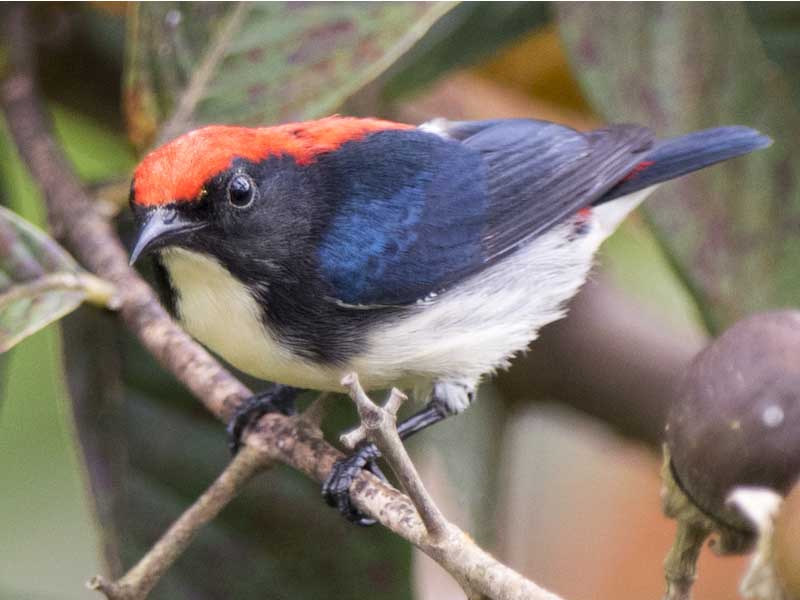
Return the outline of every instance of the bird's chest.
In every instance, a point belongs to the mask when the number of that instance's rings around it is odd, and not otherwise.
[[[263,321],[261,308],[249,289],[214,259],[201,254],[181,249],[169,249],[162,252],[162,261],[176,295],[175,306],[178,317],[186,330],[199,341],[237,368],[259,378],[297,385],[308,382],[316,376],[312,369],[279,342]]]

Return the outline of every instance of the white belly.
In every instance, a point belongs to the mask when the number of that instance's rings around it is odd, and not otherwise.
[[[574,296],[585,280],[592,265],[594,255],[601,242],[612,233],[623,219],[654,190],[654,186],[592,209],[588,234],[570,241],[574,224],[570,222],[552,229],[509,257],[488,268],[426,304],[423,309],[374,330],[366,341],[368,351],[352,360],[353,369],[360,373],[369,373],[377,388],[397,381],[452,379],[476,381],[483,375],[507,366],[513,354],[525,350],[543,326],[564,316],[566,301]]]
[[[340,391],[341,376],[354,369],[367,389],[425,384],[441,379],[477,380],[481,375],[506,366],[512,355],[527,348],[542,326],[565,315],[564,303],[576,293],[587,277],[597,246],[615,229],[621,219],[654,189],[650,188],[593,209],[589,223],[590,233],[570,242],[572,222],[552,229],[513,255],[475,275],[453,289],[410,310],[407,314],[380,325],[367,335],[364,350],[343,367],[323,367],[297,356],[281,345],[260,319],[260,309],[246,288],[212,257],[175,248],[162,251],[163,260],[178,294],[176,301],[179,318],[188,332],[235,367],[258,378],[303,388]]]

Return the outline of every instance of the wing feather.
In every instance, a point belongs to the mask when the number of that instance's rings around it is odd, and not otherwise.
[[[476,122],[464,127],[454,124],[454,136],[465,146],[479,151],[487,166],[487,182],[490,196],[489,209],[487,216],[488,228],[484,236],[485,262],[490,263],[508,254],[584,207],[589,206],[620,181],[636,166],[653,143],[653,134],[649,129],[634,125],[615,125],[585,134],[554,123],[529,120],[486,121],[487,126],[481,130]]]
[[[616,125],[584,134],[558,124],[531,120],[503,120],[468,122],[439,121],[415,130],[381,132],[336,154],[337,168],[352,185],[336,209],[322,241],[320,254],[321,272],[334,290],[334,300],[342,305],[369,307],[408,305],[443,290],[503,258],[584,207],[592,204],[628,174],[652,145],[654,137],[648,129],[633,125]]]

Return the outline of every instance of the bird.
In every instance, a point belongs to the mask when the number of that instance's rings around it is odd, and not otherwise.
[[[659,140],[648,127],[619,123],[583,133],[547,120],[524,119],[465,121],[432,120],[418,126],[379,119],[335,115],[317,120],[264,127],[209,125],[184,134],[147,154],[134,171],[129,201],[137,228],[130,264],[146,254],[154,258],[155,280],[167,308],[193,337],[239,370],[274,385],[245,402],[227,427],[234,453],[249,422],[271,410],[294,415],[294,399],[301,390],[340,391],[343,374],[355,372],[366,390],[394,387],[414,390],[423,407],[397,426],[403,439],[472,405],[480,381],[508,365],[513,356],[527,349],[543,326],[564,316],[567,303],[585,282],[598,246],[658,185],[691,172],[769,146],[771,139],[748,126],[724,126]],[[353,522],[367,526],[375,521],[353,507],[348,490],[359,470],[367,469],[381,476],[375,447],[365,443],[335,465],[322,490],[325,500]]]

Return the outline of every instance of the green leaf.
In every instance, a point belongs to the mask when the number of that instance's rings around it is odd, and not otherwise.
[[[123,135],[103,127],[96,121],[59,105],[52,105],[51,110],[56,136],[62,144],[62,148],[81,179],[89,183],[104,182],[111,178],[124,175],[127,180],[136,162],[134,151]]]
[[[48,235],[12,211],[0,207],[0,354],[21,340],[72,311],[82,302],[88,300],[102,305],[109,300],[112,292],[110,286],[82,270],[72,257]],[[57,131],[69,157],[81,174],[91,179],[102,179],[129,169],[133,159],[131,150],[120,138],[101,129],[98,125],[63,108],[56,106],[52,112]],[[26,198],[35,192],[20,168],[9,168],[3,189],[10,205],[15,206],[29,218],[40,220],[44,218],[43,210],[34,203],[17,201],[17,197]],[[17,157],[9,155],[6,159],[18,166]]]
[[[6,390],[5,389],[7,381],[7,372],[8,354],[0,354],[0,391]],[[0,393],[0,410],[2,410],[3,399],[6,395],[4,393]]]
[[[8,209],[0,207],[0,352],[5,352],[22,340],[73,310],[97,292],[110,299],[111,288],[80,269],[75,261],[49,236]]]
[[[794,2],[745,2],[747,11],[751,21],[762,42],[768,56],[775,63],[782,68],[783,74],[792,85],[794,89],[796,102],[800,100],[800,5]]]
[[[63,382],[61,337],[57,328],[46,328],[5,354],[9,361],[8,381],[0,390],[3,405],[0,414],[0,474],[4,491],[0,498],[0,525],[4,538],[4,555],[10,558],[0,561],[0,598],[32,598],[45,597],[77,600],[87,598],[81,582],[99,568],[96,543],[98,528],[84,488],[81,460],[68,410],[69,400]],[[42,570],[42,563],[53,567]]]
[[[3,533],[5,555],[13,559],[0,561],[0,598],[58,598],[70,600],[87,597],[82,582],[86,575],[96,572],[99,567],[97,552],[97,523],[83,486],[81,461],[68,409],[70,402],[63,385],[64,373],[61,360],[61,337],[57,327],[48,327],[8,352],[0,355],[0,362],[7,362],[6,381],[0,381],[0,479],[3,483],[3,492],[0,496],[0,529]],[[44,223],[44,206],[0,121],[0,190],[5,204],[34,223]]]
[[[139,146],[150,143],[161,126],[161,139],[169,138],[199,125],[216,122],[257,125],[319,117],[334,111],[350,96],[381,73],[412,46],[438,18],[452,8],[452,3],[389,2],[364,4],[347,2],[335,3],[164,3],[137,3],[131,16],[124,93],[131,137]]]
[[[702,319],[695,302],[685,285],[676,275],[668,256],[645,220],[634,215],[623,222],[615,233],[601,247],[598,261],[614,283],[639,304],[660,317],[675,333],[702,328]]]
[[[447,71],[477,63],[529,31],[545,25],[550,19],[549,3],[544,2],[462,2],[432,26],[426,35],[384,75],[386,81],[382,90],[382,96],[393,100],[410,93],[432,82]]]
[[[665,184],[646,204],[646,210],[674,265],[694,295],[708,327],[714,332],[751,311],[795,304],[800,296],[800,271],[796,259],[800,246],[796,225],[800,220],[800,168],[794,150],[800,131],[800,119],[787,82],[766,55],[741,3],[631,4],[598,4],[559,4],[558,17],[565,44],[578,77],[591,101],[610,121],[640,122],[652,126],[661,136],[676,135],[704,127],[737,124],[752,126],[775,138],[773,147]]]

